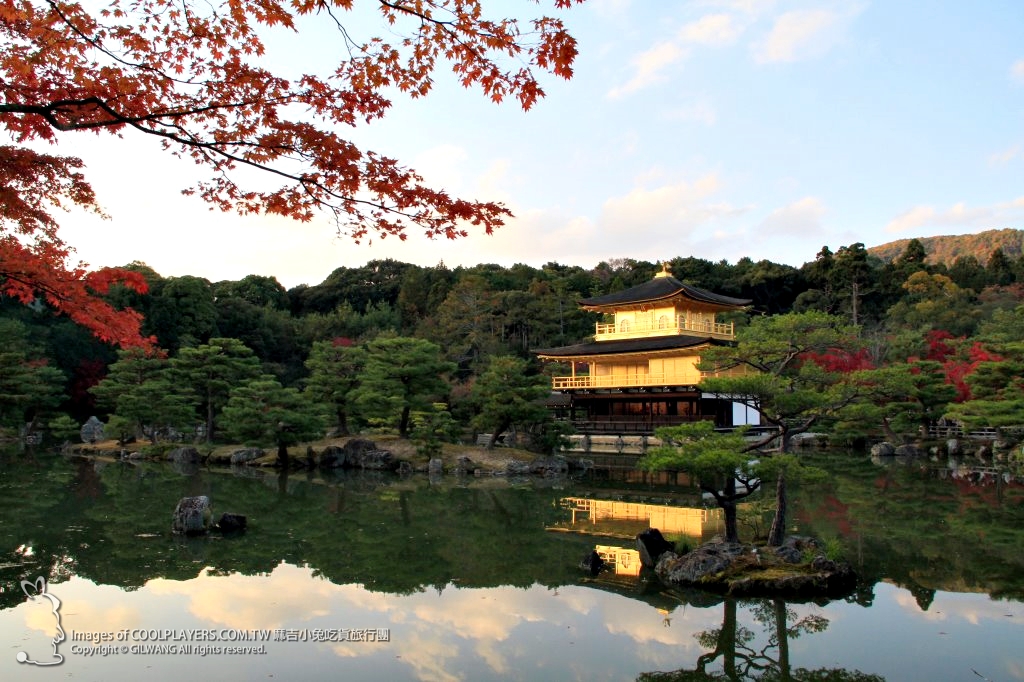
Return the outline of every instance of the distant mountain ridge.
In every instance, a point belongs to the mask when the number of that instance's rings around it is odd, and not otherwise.
[[[960,256],[974,256],[980,264],[985,265],[994,249],[1001,248],[1005,256],[1011,260],[1017,260],[1024,252],[1024,230],[1005,228],[984,231],[976,234],[923,237],[918,237],[927,255],[926,261],[930,263],[943,263],[949,267]],[[911,239],[902,239],[866,249],[868,253],[888,262],[898,257],[903,253]]]

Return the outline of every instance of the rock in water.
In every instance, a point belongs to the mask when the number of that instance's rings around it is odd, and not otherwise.
[[[172,517],[172,532],[180,534],[193,535],[205,533],[209,528],[212,517],[212,512],[210,504],[210,500],[207,496],[183,497],[177,504]]]
[[[222,515],[216,525],[219,530],[224,533],[240,532],[246,529],[247,523],[247,518],[245,515],[225,512]]]
[[[171,450],[166,454],[166,459],[176,463],[199,463],[201,460],[201,456],[197,449],[193,447],[179,447]]]
[[[654,528],[650,528],[636,535],[637,547],[639,553],[642,567],[654,569],[661,555],[667,552],[676,550],[674,545],[664,538],[658,529]]]
[[[592,577],[596,577],[604,567],[605,563],[596,550],[593,550],[584,557],[579,566]]]

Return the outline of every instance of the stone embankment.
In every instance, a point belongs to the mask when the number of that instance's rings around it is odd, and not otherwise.
[[[593,467],[590,460],[577,457],[557,456],[537,456],[523,451],[501,448],[490,450],[482,448],[447,451],[444,456],[427,458],[417,453],[414,445],[406,441],[386,439],[383,445],[365,438],[349,438],[290,452],[287,465],[291,469],[322,470],[361,470],[382,472],[444,474],[481,476],[532,476],[555,477],[584,472]],[[276,449],[263,449],[255,447],[221,448],[206,454],[191,446],[176,447],[160,455],[148,455],[142,450],[109,442],[70,447],[65,451],[72,454],[130,460],[163,460],[185,473],[193,472],[203,465],[242,467],[282,467]]]

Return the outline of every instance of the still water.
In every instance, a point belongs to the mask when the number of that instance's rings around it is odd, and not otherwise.
[[[717,531],[716,510],[703,511],[693,491],[598,481],[514,481],[486,478],[278,475],[244,469],[185,471],[162,465],[103,462],[9,453],[0,464],[0,679],[108,680],[220,679],[571,680],[1024,680],[1024,487],[1013,472],[957,463],[872,463],[860,454],[815,456],[836,475],[828,483],[796,491],[795,531],[839,540],[864,580],[849,599],[817,603],[725,599],[704,593],[671,591],[637,578],[626,558],[615,572],[589,579],[577,564],[595,546],[613,554],[652,519],[695,543]],[[242,535],[184,539],[169,533],[171,512],[180,496],[209,494],[215,510],[246,513],[251,527]],[[742,534],[761,530],[765,517],[755,504],[744,510]]]

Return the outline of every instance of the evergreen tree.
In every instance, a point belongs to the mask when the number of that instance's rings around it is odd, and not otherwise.
[[[215,439],[216,417],[227,401],[233,387],[260,376],[260,364],[252,351],[236,338],[212,338],[209,343],[193,348],[182,348],[178,355],[172,360],[171,365],[181,382],[190,387],[199,400],[199,406],[205,422],[206,441],[212,443]]]
[[[739,542],[736,503],[754,493],[761,485],[752,456],[746,453],[746,442],[742,431],[721,434],[715,433],[713,424],[707,420],[671,427],[663,427],[656,430],[656,435],[665,444],[651,449],[638,463],[641,468],[651,471],[669,470],[685,472],[695,477],[701,490],[711,494],[723,511],[727,542]]]
[[[455,365],[442,359],[440,347],[428,341],[406,337],[379,337],[367,345],[367,356],[361,384],[354,396],[361,414],[396,424],[400,437],[407,438],[410,431],[410,415],[413,410],[423,410],[448,392],[448,385],[443,376],[455,371]]]
[[[264,375],[234,388],[222,412],[222,426],[227,436],[234,441],[253,446],[277,446],[278,461],[283,467],[290,464],[287,447],[322,437],[324,424],[323,414],[324,408],[296,389],[283,387],[273,376]]]
[[[366,351],[360,347],[344,343],[339,338],[332,341],[316,341],[305,364],[310,373],[306,383],[306,391],[315,401],[328,405],[334,417],[334,428],[339,435],[347,435],[349,431],[349,417],[354,405],[354,390],[360,385],[361,377],[366,361]]]
[[[514,425],[527,427],[550,418],[550,414],[540,400],[550,394],[550,381],[543,375],[529,375],[527,361],[509,356],[497,356],[491,358],[487,367],[474,384],[472,391],[472,399],[479,411],[472,421],[473,428],[490,432],[487,448],[492,448],[500,434]]]
[[[155,444],[163,433],[171,429],[191,429],[195,423],[195,409],[199,399],[191,389],[175,381],[166,355],[137,348],[118,351],[118,360],[112,364],[106,377],[101,382],[91,389],[101,405],[111,408],[114,414],[126,420],[134,426],[136,436],[144,434]]]

